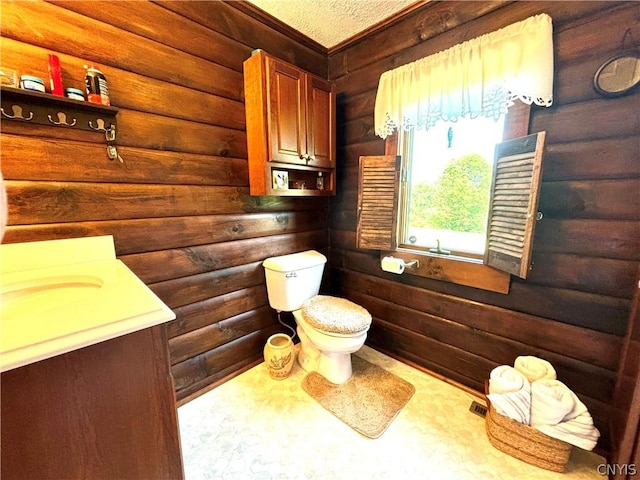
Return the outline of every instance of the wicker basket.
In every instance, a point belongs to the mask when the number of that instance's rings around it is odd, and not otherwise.
[[[550,437],[529,426],[522,424],[502,415],[498,414],[487,399],[488,412],[486,418],[486,433],[491,444],[499,450],[518,459],[541,468],[557,472],[563,472],[569,459],[572,448],[571,444]]]

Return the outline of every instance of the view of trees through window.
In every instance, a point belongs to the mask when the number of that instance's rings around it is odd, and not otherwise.
[[[484,251],[492,179],[495,144],[502,140],[504,117],[497,120],[483,118],[461,119],[457,122],[441,122],[428,130],[417,130],[412,132],[408,186],[408,212],[403,212],[406,216],[403,243],[426,248],[437,248],[438,242],[443,250],[481,255]]]

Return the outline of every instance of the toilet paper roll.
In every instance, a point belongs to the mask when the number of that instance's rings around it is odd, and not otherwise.
[[[383,257],[381,262],[381,266],[384,271],[397,274],[402,274],[405,268],[403,259],[397,258],[391,256]]]

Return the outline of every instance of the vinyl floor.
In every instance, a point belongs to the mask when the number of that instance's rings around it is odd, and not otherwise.
[[[186,480],[303,480],[307,479],[330,480],[551,480],[603,479],[597,469],[605,460],[594,453],[574,448],[565,473],[551,472],[525,463],[496,450],[486,439],[484,419],[468,411],[472,401],[483,401],[465,391],[365,346],[356,354],[411,382],[416,388],[416,393],[383,434],[378,439],[370,439],[359,434],[324,409],[300,387],[306,373],[296,363],[289,378],[279,381],[270,379],[264,362],[178,408]]]

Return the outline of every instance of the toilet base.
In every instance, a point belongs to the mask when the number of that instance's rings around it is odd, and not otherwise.
[[[300,340],[300,351],[297,357],[299,365],[307,372],[317,371],[321,375],[330,382],[334,384],[343,384],[351,378],[352,372],[351,353],[337,352],[322,352],[314,346],[302,328],[298,325],[297,330]]]
[[[300,332],[300,327],[297,328],[298,335],[301,340],[300,343],[300,350],[297,356],[297,360],[299,364],[304,370],[308,372],[317,371],[320,357],[320,353],[317,349],[313,348],[309,348],[309,341],[307,337],[303,342]]]
[[[320,357],[318,368],[317,372],[333,384],[342,384],[348,381],[352,375],[352,368],[351,353],[339,353],[323,352]]]

